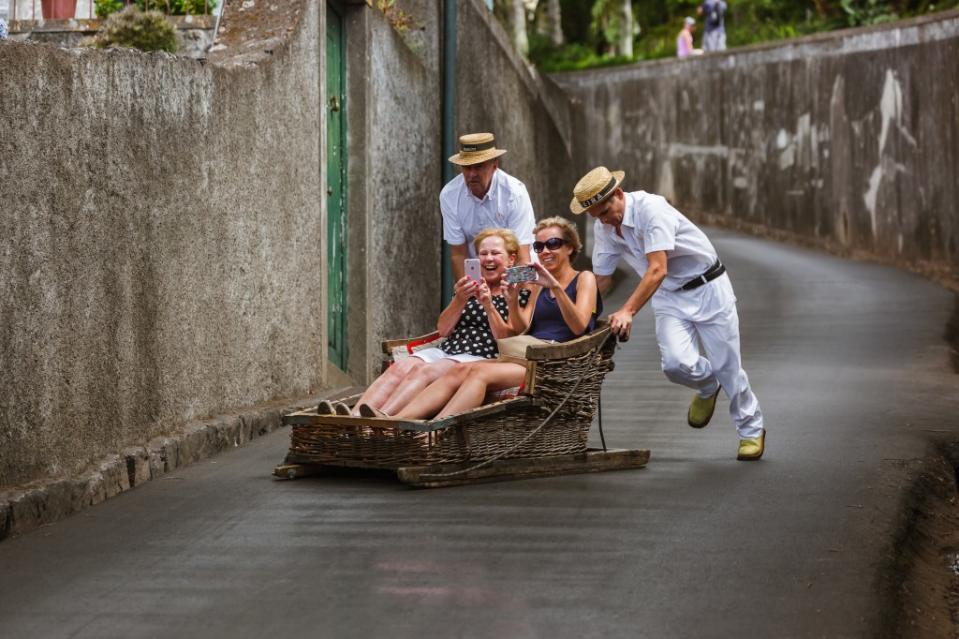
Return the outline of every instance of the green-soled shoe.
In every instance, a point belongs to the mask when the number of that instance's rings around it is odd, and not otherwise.
[[[701,398],[697,393],[694,397],[689,407],[688,414],[688,424],[694,428],[704,428],[710,421],[714,411],[716,403],[721,387],[719,387],[714,394],[706,398]]]
[[[748,461],[757,460],[761,458],[764,452],[764,446],[765,430],[763,430],[758,438],[746,438],[739,441],[737,460]]]

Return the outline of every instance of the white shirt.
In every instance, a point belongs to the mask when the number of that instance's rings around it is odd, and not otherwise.
[[[593,270],[597,275],[612,275],[621,256],[642,277],[648,268],[647,253],[665,250],[667,259],[667,276],[661,284],[660,290],[673,291],[680,289],[682,285],[704,273],[717,259],[717,252],[705,234],[661,196],[641,191],[625,194],[626,200],[621,230],[623,237],[618,236],[614,227],[602,224],[597,218],[594,227]]]
[[[470,258],[476,256],[473,240],[485,228],[508,228],[515,233],[521,245],[532,243],[535,220],[532,205],[525,184],[501,170],[497,169],[494,173],[489,190],[482,199],[476,198],[466,185],[462,173],[450,181],[442,190],[439,198],[444,227],[443,232],[444,240],[453,245],[467,244]]]

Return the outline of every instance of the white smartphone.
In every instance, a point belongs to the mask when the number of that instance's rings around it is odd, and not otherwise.
[[[478,283],[482,281],[480,260],[476,258],[468,258],[464,260],[464,267],[465,275],[469,277]]]

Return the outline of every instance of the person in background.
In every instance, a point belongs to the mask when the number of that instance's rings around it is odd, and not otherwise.
[[[460,166],[462,173],[444,186],[439,197],[443,223],[443,238],[450,245],[451,265],[454,282],[464,276],[464,258],[477,257],[472,242],[480,231],[487,228],[508,228],[517,236],[520,246],[517,263],[525,264],[530,262],[529,246],[532,242],[535,219],[531,202],[526,186],[520,181],[498,168],[498,158],[507,151],[496,148],[494,135],[490,133],[478,133],[460,136],[460,152],[448,159],[452,163]]]
[[[696,54],[701,54],[703,50],[694,48],[693,33],[695,29],[695,20],[691,17],[684,18],[684,25],[677,38],[677,57],[684,58]]]
[[[724,25],[724,19],[728,4],[722,0],[704,0],[697,11],[698,15],[703,16],[704,25],[703,50],[708,52],[713,51],[722,51],[726,49],[726,37]]]
[[[2,18],[0,18],[0,40],[8,39],[8,27],[6,21]]]

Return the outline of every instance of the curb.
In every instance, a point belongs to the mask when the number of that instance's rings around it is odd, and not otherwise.
[[[240,446],[280,428],[282,415],[316,404],[320,398],[342,393],[342,388],[313,397],[274,402],[249,410],[188,423],[175,433],[154,438],[142,446],[134,446],[96,462],[92,468],[75,477],[38,482],[26,487],[0,492],[0,541],[52,523],[109,499],[141,484],[160,477],[176,469],[213,456],[228,449]]]

